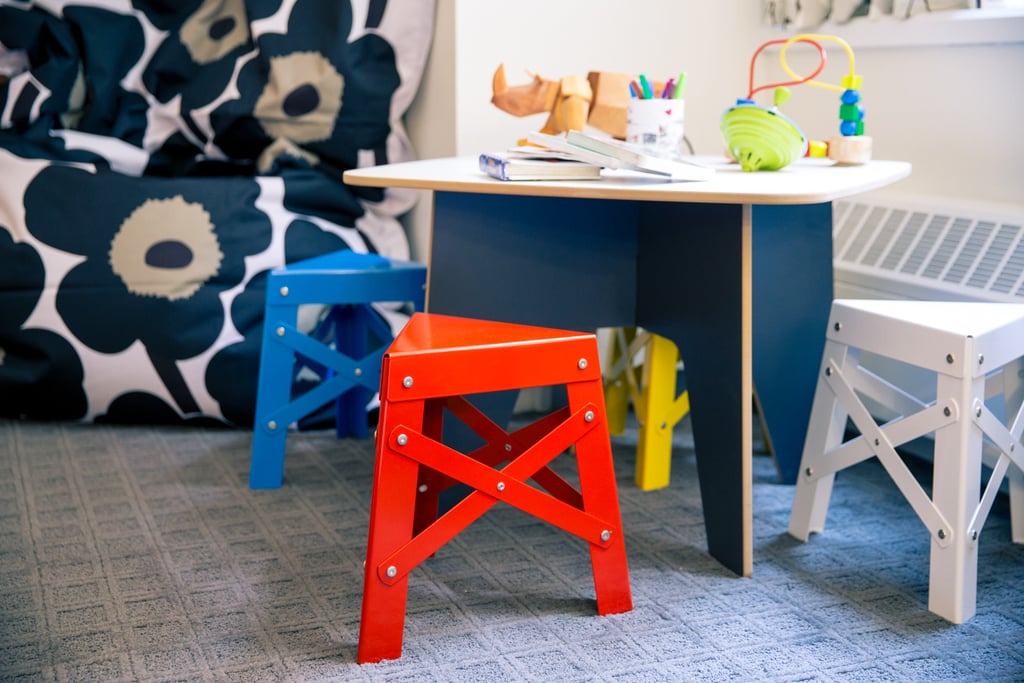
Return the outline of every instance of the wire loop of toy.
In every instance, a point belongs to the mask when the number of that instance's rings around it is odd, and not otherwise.
[[[855,57],[852,49],[846,41],[836,36],[819,34],[801,34],[784,41],[780,53],[780,62],[787,74],[794,78],[800,78],[789,66],[786,60],[786,53],[790,45],[795,42],[812,42],[818,47],[822,55],[822,59],[820,67],[824,66],[824,48],[816,41],[827,41],[834,42],[843,47],[847,54],[849,63],[849,75],[851,79],[855,77]],[[809,78],[801,81],[801,83],[840,92],[845,91],[845,87],[813,80],[816,75],[820,72],[821,68]]]
[[[805,84],[841,92],[845,90],[845,87],[814,80],[824,69],[827,58],[825,47],[818,41],[826,41],[838,43],[847,53],[849,64],[849,75],[852,79],[855,75],[855,57],[852,49],[846,41],[836,36],[820,34],[800,34],[787,39],[777,39],[766,42],[759,46],[752,56],[749,73],[749,90],[747,99],[752,99],[755,94],[763,90],[787,86]],[[781,45],[780,60],[783,69],[794,80],[767,84],[754,88],[754,74],[757,57],[763,50],[772,45]],[[791,68],[786,58],[789,47],[795,42],[800,42],[810,44],[818,50],[819,58],[819,63],[816,69],[808,76],[802,77]]]
[[[827,59],[825,49],[821,44],[810,37],[798,36],[789,39],[777,39],[765,42],[755,50],[750,63],[749,78],[749,91],[747,99],[752,99],[755,94],[763,90],[811,82],[819,74],[823,71]],[[764,49],[772,45],[784,44],[783,51],[791,42],[802,42],[807,43],[817,48],[820,59],[818,67],[809,75],[805,77],[801,77],[792,71],[783,59],[783,66],[789,75],[795,80],[767,84],[754,88],[754,74],[757,57]]]

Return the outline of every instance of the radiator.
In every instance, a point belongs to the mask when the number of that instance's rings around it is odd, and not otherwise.
[[[925,197],[888,193],[872,193],[834,202],[833,218],[835,298],[983,301],[1024,303],[1024,206],[1000,205],[935,197]],[[864,365],[923,399],[934,400],[934,380],[930,373],[886,359],[864,355]],[[989,406],[997,415],[1004,416],[1004,405],[1017,406],[1024,392],[1024,363],[1018,361],[988,379]],[[887,406],[872,404],[868,406],[877,419],[888,420],[895,415]]]
[[[834,203],[834,261],[836,296],[842,298],[905,298],[923,300],[966,300],[1024,302],[1024,207],[994,206],[969,202],[876,193]]]

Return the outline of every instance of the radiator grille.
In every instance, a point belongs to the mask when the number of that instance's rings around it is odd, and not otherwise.
[[[857,296],[872,295],[895,298],[1007,301],[1024,302],[1024,207],[989,206],[966,202],[947,202],[940,198],[927,199],[895,195],[866,195],[851,200],[837,201],[834,205],[834,249],[837,296]]]

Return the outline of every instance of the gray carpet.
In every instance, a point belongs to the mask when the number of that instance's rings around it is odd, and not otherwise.
[[[0,679],[35,681],[560,681],[982,681],[1024,681],[1024,548],[1010,543],[1005,499],[999,501],[981,539],[978,614],[968,624],[953,626],[926,611],[928,536],[877,464],[865,462],[838,477],[826,533],[802,545],[785,534],[793,489],[777,484],[770,458],[755,457],[755,575],[738,579],[707,556],[692,452],[684,441],[677,451],[671,488],[646,494],[632,487],[632,440],[615,440],[635,606],[631,613],[596,617],[584,544],[504,506],[494,509],[412,574],[403,658],[366,667],[354,664],[373,450],[369,441],[337,440],[327,431],[290,436],[285,486],[281,490],[251,492],[247,487],[250,433],[215,429],[88,426],[0,421]]]

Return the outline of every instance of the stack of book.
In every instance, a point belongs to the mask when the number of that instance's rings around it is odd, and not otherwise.
[[[549,180],[576,180],[600,178],[601,166],[585,162],[540,148],[525,145],[502,152],[484,153],[480,155],[480,169],[499,180],[512,181]]]
[[[623,142],[610,137],[601,137],[578,131],[569,131],[564,135],[550,135],[538,132],[530,132],[527,139],[530,144],[514,147],[503,152],[484,153],[479,156],[480,170],[496,178],[507,181],[599,179],[602,168],[617,169],[655,174],[673,180],[698,181],[707,180],[713,177],[715,169],[685,157],[667,157],[654,154],[650,150]]]

